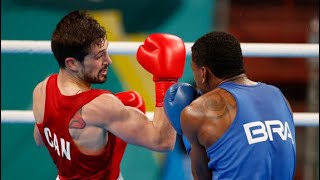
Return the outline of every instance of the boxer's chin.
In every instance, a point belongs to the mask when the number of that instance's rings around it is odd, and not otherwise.
[[[107,75],[102,73],[99,73],[99,75],[96,81],[92,83],[100,84],[105,83],[107,79]]]

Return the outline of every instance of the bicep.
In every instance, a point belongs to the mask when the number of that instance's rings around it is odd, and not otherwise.
[[[104,116],[103,125],[106,130],[109,131],[115,135],[128,143],[141,146],[147,147],[152,146],[152,137],[154,133],[153,131],[152,124],[148,119],[146,115],[145,115],[139,110],[135,108],[128,106],[123,105],[121,101],[116,98],[109,99],[110,105],[104,111],[106,116]]]
[[[138,109],[128,106],[124,106],[119,109],[118,113],[114,112],[116,113],[113,119],[109,124],[107,129],[111,132],[125,141],[131,144],[140,145],[146,146],[148,143],[148,135],[151,135],[149,126],[150,123],[146,116],[140,111]]]

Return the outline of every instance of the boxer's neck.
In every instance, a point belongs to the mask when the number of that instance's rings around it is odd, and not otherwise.
[[[221,84],[225,83],[226,82],[234,82],[239,84],[248,85],[256,85],[257,83],[248,79],[246,75],[243,72],[242,74],[228,78],[224,79],[220,82],[218,86]]]
[[[61,69],[58,76],[58,86],[60,90],[62,93],[65,92],[67,96],[68,95],[72,95],[87,91],[91,89],[91,84],[82,80],[76,76],[70,73],[65,70]]]

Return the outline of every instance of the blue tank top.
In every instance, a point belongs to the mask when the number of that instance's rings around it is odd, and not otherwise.
[[[292,115],[281,91],[276,87],[259,82],[257,85],[253,86],[240,85],[232,82],[227,82],[220,85],[219,87],[231,93],[235,99],[237,104],[237,111],[236,116],[233,122],[223,135],[211,146],[206,150],[209,160],[208,167],[212,170],[213,174],[212,179],[217,180],[223,179],[226,180],[277,180],[292,180],[294,177],[296,162],[295,127]]]

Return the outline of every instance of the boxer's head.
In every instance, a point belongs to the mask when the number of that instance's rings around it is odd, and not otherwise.
[[[62,19],[57,25],[52,35],[51,42],[51,47],[54,55],[57,60],[60,67],[65,67],[65,60],[67,57],[71,57],[75,58],[81,62],[83,61],[85,56],[89,53],[91,47],[96,46],[100,47],[103,46],[106,36],[106,30],[93,18],[85,11],[74,11],[62,18]]]
[[[51,47],[54,55],[61,69],[65,69],[66,67],[80,78],[90,83],[102,83],[106,81],[107,68],[110,63],[111,65],[111,60],[106,50],[109,44],[106,38],[106,30],[92,17],[85,11],[74,11],[62,18],[62,20],[57,25],[52,35],[51,43]]]
[[[199,38],[193,45],[191,49],[192,51],[192,58],[191,67],[194,74],[194,78],[197,85],[203,91],[208,91],[212,87],[211,82],[213,77],[220,79],[224,79],[239,75],[245,72],[243,64],[243,59],[242,52],[239,41],[233,36],[227,33],[223,32],[211,32]]]

